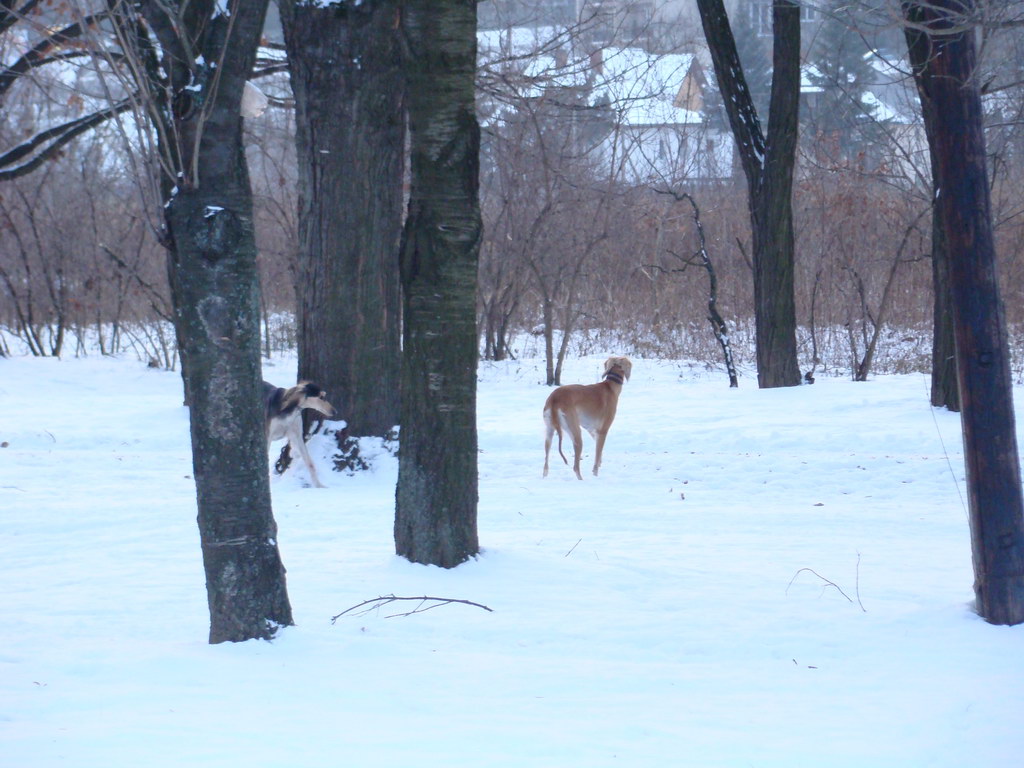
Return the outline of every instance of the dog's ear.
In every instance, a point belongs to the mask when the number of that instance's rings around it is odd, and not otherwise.
[[[303,392],[306,397],[314,398],[319,397],[324,397],[325,393],[320,390],[319,386],[311,382],[303,382]]]

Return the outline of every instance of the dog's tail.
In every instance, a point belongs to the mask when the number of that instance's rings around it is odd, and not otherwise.
[[[543,415],[549,426],[557,434],[558,440],[558,451],[565,464],[568,465],[568,461],[562,449],[563,436],[562,425],[562,416],[557,405],[553,405],[545,410]]]

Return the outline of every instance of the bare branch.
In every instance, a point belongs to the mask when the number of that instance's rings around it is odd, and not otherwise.
[[[79,136],[131,107],[132,103],[131,99],[125,99],[108,108],[54,127],[35,135],[30,139],[0,154],[0,182],[23,176],[38,168],[42,163],[55,156],[60,149]],[[31,158],[23,162],[24,158]]]
[[[403,617],[425,612],[444,605],[453,604],[461,604],[477,607],[492,613],[492,609],[482,604],[467,600],[426,596],[412,597],[400,597],[393,594],[367,600],[349,608],[332,617],[332,624],[345,615],[361,616],[395,602],[404,601],[410,601],[420,603],[410,611],[386,615],[384,618]]]
[[[43,66],[55,60],[52,53],[66,46],[75,44],[83,35],[87,28],[91,28],[107,17],[107,12],[84,17],[80,21],[53,32],[45,37],[10,66],[0,70],[0,100],[4,96],[17,79],[32,69]]]
[[[800,574],[805,572],[810,573],[820,579],[824,584],[823,590],[829,587],[833,588],[837,591],[853,605],[854,600],[847,595],[843,589],[834,582],[824,577],[812,569],[804,567],[800,569],[796,572],[786,588],[786,594],[788,594],[789,589],[799,576]],[[858,577],[857,580],[857,602],[863,612],[867,612],[860,600],[859,593],[859,569],[860,557],[858,553],[857,568]]]

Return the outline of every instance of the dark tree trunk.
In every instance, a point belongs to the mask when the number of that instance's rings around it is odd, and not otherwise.
[[[199,526],[211,619],[210,643],[273,637],[279,627],[293,623],[277,541],[277,531],[271,508],[261,396],[259,294],[251,192],[242,141],[241,94],[254,60],[267,2],[231,2],[228,16],[217,12],[215,2],[193,3],[173,21],[165,13],[168,3],[145,3],[142,9],[164,50],[163,70],[168,76],[163,92],[175,95],[173,105],[154,105],[154,111],[175,116],[162,126],[164,166],[177,172],[164,182],[169,268],[178,341],[188,395]]]
[[[952,411],[960,411],[960,404],[955,355],[955,346],[949,270],[949,258],[943,224],[937,210],[938,179],[933,173],[932,198],[932,266],[933,288],[933,335],[931,385],[931,405],[938,407],[945,407]],[[937,147],[936,133],[939,129],[939,118],[931,95],[923,77],[931,57],[929,37],[922,29],[909,24],[904,30],[921,105],[925,130],[929,145],[931,168],[936,168],[940,160],[934,155]],[[909,13],[920,16],[920,10],[910,9]]]
[[[915,75],[934,112],[935,124],[931,135],[936,196],[935,211],[943,225],[948,256],[961,402],[977,608],[981,616],[995,625],[1024,623],[1024,508],[1016,436],[1007,338],[997,279],[980,94],[971,19],[973,0],[931,0],[927,3],[904,2],[906,19],[925,33],[929,49]]]
[[[546,373],[546,386],[561,386],[560,375],[560,368],[556,366],[556,357],[554,339],[555,328],[554,323],[554,300],[545,293],[542,297],[543,334],[545,347]]]
[[[478,195],[479,131],[474,108],[476,0],[409,0],[403,4],[411,152],[411,186],[409,208],[401,249],[401,276],[404,293],[404,321],[402,369],[401,441],[396,499],[395,540],[397,553],[414,562],[453,567],[478,553],[477,506],[478,497],[476,403],[477,343],[475,297],[481,226]]]
[[[934,406],[956,412],[960,411],[960,401],[956,359],[953,317],[949,270],[949,259],[942,222],[935,213],[933,205],[932,248],[933,304],[933,337],[930,403]]]
[[[396,0],[324,4],[284,0],[280,3],[296,110],[296,139],[299,174],[298,374],[323,386],[346,421],[351,435],[384,435],[399,421],[400,291],[397,254],[401,232],[405,138],[402,73],[397,31],[398,5]]]
[[[697,0],[720,90],[748,184],[748,204],[752,227],[757,365],[760,388],[800,385],[800,375],[797,358],[794,286],[794,239],[792,219],[792,182],[798,131],[800,39],[799,6],[790,0],[775,0],[773,7],[773,73],[767,139],[763,136],[757,114],[743,72],[723,0]]]
[[[773,70],[766,149],[759,187],[752,206],[753,236],[758,381],[761,388],[799,385],[801,380],[797,359],[794,284],[795,247],[792,214],[792,188],[798,132],[800,77],[800,8],[795,2],[776,0],[773,9]]]

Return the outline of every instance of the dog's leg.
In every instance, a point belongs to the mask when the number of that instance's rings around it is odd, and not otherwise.
[[[568,461],[563,451],[563,431],[566,427],[566,418],[564,410],[561,410],[558,405],[553,405],[551,409],[552,419],[552,425],[558,437],[558,451],[564,463],[568,466]]]
[[[549,472],[549,454],[553,436],[555,429],[553,425],[553,415],[551,410],[546,409],[544,413],[545,431],[544,456],[543,477],[547,477]]]
[[[300,437],[299,446],[299,450],[308,469],[314,486],[318,488],[322,488],[326,487],[319,480],[315,466],[309,453],[305,443]]]
[[[301,457],[307,468],[313,485],[318,488],[324,488],[318,477],[315,466],[309,453],[302,435],[301,420],[296,420],[295,427],[288,430],[288,442]]]
[[[606,429],[596,431],[595,440],[596,444],[595,453],[595,460],[593,468],[593,475],[598,477],[598,473],[601,463],[603,449],[608,430]]]
[[[566,465],[568,465],[568,461],[563,451],[563,427],[566,427],[565,420],[565,412],[560,410],[556,403],[544,409],[544,418],[546,431],[545,442],[545,460],[543,476],[546,477],[548,473],[548,467],[549,453],[553,434],[557,433],[558,441],[558,452]]]
[[[579,416],[574,407],[565,411],[566,425],[573,442],[574,452],[574,457],[573,470],[578,479],[582,480],[580,469],[580,464],[583,447],[583,441]]]

